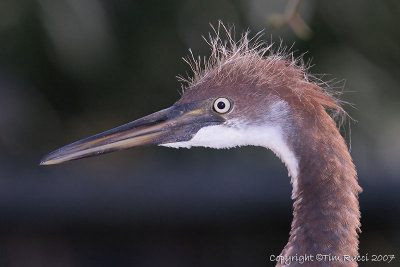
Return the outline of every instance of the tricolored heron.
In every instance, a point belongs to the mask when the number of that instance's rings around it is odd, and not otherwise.
[[[220,149],[251,145],[264,147],[272,150],[287,166],[293,187],[292,196],[294,203],[293,219],[289,240],[281,255],[293,262],[292,266],[297,264],[295,255],[331,255],[335,260],[311,261],[307,262],[307,266],[357,266],[356,261],[349,261],[344,255],[354,257],[358,255],[358,233],[360,229],[360,216],[358,195],[362,190],[358,184],[356,171],[344,139],[340,134],[333,118],[327,113],[327,109],[344,113],[339,101],[317,83],[313,82],[302,62],[282,52],[273,52],[271,48],[259,41],[249,40],[248,33],[243,34],[239,41],[233,41],[230,32],[220,23],[215,37],[210,37],[211,55],[207,61],[188,60],[194,72],[193,78],[186,80],[188,84],[180,99],[170,107],[124,125],[65,146],[49,154],[41,161],[41,165],[49,165],[134,147],[154,145],[178,148],[198,146]],[[227,35],[227,40],[223,41],[219,35],[221,27]]]

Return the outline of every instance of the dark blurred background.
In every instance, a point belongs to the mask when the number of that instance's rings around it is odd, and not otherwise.
[[[209,23],[216,24],[219,18],[228,24],[235,24],[237,33],[248,28],[254,33],[264,29],[264,40],[282,41],[284,45],[293,46],[296,56],[305,53],[305,60],[313,59],[312,73],[326,74],[325,80],[337,79],[339,87],[345,83],[343,99],[356,105],[345,107],[354,120],[351,124],[351,140],[352,154],[358,170],[360,183],[364,190],[360,197],[362,215],[361,254],[394,254],[400,258],[400,137],[400,4],[398,0],[374,1],[303,1],[298,12],[305,23],[286,23],[281,14],[294,3],[280,0],[163,1],[59,0],[0,0],[0,266],[270,266],[269,255],[279,254],[287,241],[292,216],[291,188],[285,167],[271,152],[261,148],[243,148],[223,151],[202,149],[178,150],[158,147],[135,149],[55,166],[42,167],[37,164],[43,155],[65,144],[119,125],[168,106],[178,99],[180,86],[175,77],[190,70],[181,60],[191,47],[195,54],[209,55],[208,47],[201,37],[210,31]],[[380,266],[369,262],[360,266]]]

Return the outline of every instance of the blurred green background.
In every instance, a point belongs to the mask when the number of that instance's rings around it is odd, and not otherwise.
[[[279,26],[279,14],[284,12],[288,2],[280,0],[163,1],[103,0],[0,0],[0,266],[272,266],[268,255],[278,255],[287,242],[292,216],[291,188],[284,165],[269,151],[261,148],[244,148],[222,151],[202,149],[178,150],[158,147],[135,149],[55,166],[44,167],[37,165],[43,155],[63,145],[130,121],[168,106],[179,98],[180,85],[174,76],[190,71],[181,59],[192,49],[196,55],[209,55],[209,49],[201,37],[210,31],[209,23],[216,24],[219,19],[236,26],[236,33],[248,28],[254,33],[264,29],[264,41],[282,41],[284,45],[293,46],[296,56],[305,53],[305,60],[313,59],[312,73],[325,74],[324,80],[338,79],[338,86],[345,84],[343,100],[353,103],[355,107],[345,107],[355,121],[351,123],[351,140],[352,154],[359,173],[359,181],[364,190],[360,197],[362,215],[361,254],[394,254],[400,258],[400,160],[400,4],[398,0],[374,1],[303,1],[299,13],[311,30],[312,35],[297,33],[286,22]],[[380,266],[369,262],[360,266]]]

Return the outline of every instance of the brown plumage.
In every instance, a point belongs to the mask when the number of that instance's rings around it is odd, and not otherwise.
[[[220,22],[217,28],[212,27],[216,36],[210,35],[207,41],[211,49],[211,54],[209,58],[203,58],[199,57],[196,59],[190,49],[190,57],[184,58],[184,60],[192,69],[193,75],[186,78],[178,75],[178,79],[184,83],[183,90],[190,88],[196,88],[209,81],[215,86],[219,86],[223,84],[237,84],[238,78],[242,84],[252,84],[258,86],[267,86],[271,88],[286,88],[291,90],[293,94],[299,97],[301,101],[315,101],[325,107],[334,109],[340,112],[344,112],[338,100],[331,94],[339,94],[329,88],[328,84],[320,80],[308,73],[308,68],[303,62],[301,57],[295,58],[292,53],[287,53],[286,49],[280,46],[275,52],[272,45],[265,45],[265,43],[259,40],[261,33],[256,34],[253,38],[249,39],[249,32],[245,32],[238,41],[233,40],[230,28],[229,30]],[[221,35],[226,35],[224,40]]]
[[[54,164],[137,146],[154,145],[173,147],[186,147],[199,146],[215,148],[227,148],[246,145],[262,146],[270,149],[276,153],[288,167],[293,187],[292,196],[294,203],[293,219],[289,241],[283,250],[281,255],[294,266],[302,264],[296,260],[296,256],[311,256],[313,260],[307,261],[304,266],[357,266],[356,261],[348,261],[344,256],[356,257],[358,253],[358,233],[360,229],[358,195],[361,191],[357,181],[357,174],[344,139],[340,134],[332,117],[328,114],[327,109],[335,115],[345,116],[344,110],[327,85],[308,74],[307,69],[300,59],[296,59],[282,49],[274,52],[271,46],[266,46],[255,37],[250,41],[246,32],[238,42],[234,41],[230,32],[221,22],[215,30],[215,37],[210,37],[209,42],[212,52],[210,58],[195,60],[193,56],[186,60],[190,65],[194,73],[192,78],[180,78],[186,85],[179,100],[170,107],[127,124],[68,145],[47,155],[42,161],[43,165]],[[338,258],[330,261],[317,261],[315,257],[320,254]],[[226,35],[226,43],[221,37],[222,33]]]
[[[326,83],[315,82],[300,59],[296,59],[282,51],[274,52],[270,46],[265,46],[260,42],[250,42],[246,32],[237,43],[232,39],[230,32],[221,23],[216,30],[216,37],[210,37],[211,57],[206,61],[194,60],[193,56],[188,61],[195,73],[193,79],[185,80],[188,84],[181,100],[189,102],[200,96],[218,95],[229,96],[232,91],[230,87],[242,88],[243,95],[236,97],[245,107],[247,103],[251,103],[252,94],[265,99],[265,105],[275,96],[286,101],[291,108],[293,117],[288,121],[287,139],[299,160],[298,186],[294,190],[292,196],[294,200],[294,216],[289,241],[282,252],[285,257],[300,255],[338,255],[342,261],[344,255],[358,256],[358,233],[360,229],[358,195],[361,191],[357,181],[357,174],[344,139],[340,134],[332,117],[328,115],[326,108],[334,111],[334,115],[346,116],[339,100],[334,97],[331,89],[320,87]],[[341,261],[324,262],[307,262],[306,266],[341,266],[357,266],[356,262]],[[250,117],[249,112],[259,113],[260,109],[237,111]],[[228,40],[225,44],[220,36],[221,28]],[[254,92],[246,88],[251,86]],[[236,96],[240,90],[235,91]],[[296,265],[295,260],[291,265]]]

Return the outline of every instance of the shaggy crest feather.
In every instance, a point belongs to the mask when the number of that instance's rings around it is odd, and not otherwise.
[[[308,73],[310,67],[309,63],[305,64],[303,60],[303,55],[296,57],[289,50],[280,43],[277,50],[273,50],[273,43],[268,44],[261,40],[262,32],[259,32],[252,37],[249,37],[250,31],[248,30],[242,34],[239,40],[235,41],[233,27],[228,28],[220,20],[216,28],[210,24],[213,34],[209,33],[208,39],[203,37],[211,49],[211,55],[207,58],[198,56],[196,59],[192,52],[189,48],[190,56],[182,59],[192,68],[193,76],[188,77],[178,76],[178,80],[182,82],[182,94],[186,89],[195,88],[204,83],[212,81],[216,86],[227,82],[239,82],[261,86],[267,86],[273,90],[279,87],[284,86],[290,89],[305,103],[310,102],[319,104],[327,109],[332,117],[337,122],[339,127],[342,126],[347,116],[341,104],[346,102],[340,101],[337,97],[343,93],[334,89],[339,88],[343,88],[342,86],[336,87],[329,86],[330,82],[325,82],[315,76]]]

